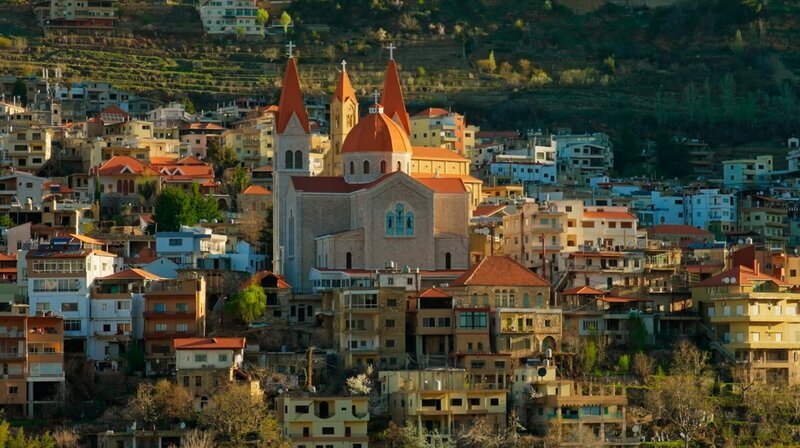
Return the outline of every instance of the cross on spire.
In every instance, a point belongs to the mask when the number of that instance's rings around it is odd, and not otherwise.
[[[290,40],[286,46],[288,50],[288,54],[287,52],[289,58],[293,58],[293,49],[296,47],[291,40]]]
[[[390,60],[392,60],[394,59],[393,55],[393,51],[397,48],[393,43],[390,43],[386,48],[389,50]]]
[[[346,67],[347,63],[346,60],[343,59],[341,62],[342,70],[342,72],[344,72],[346,71]]]
[[[373,94],[374,98],[374,104],[378,104],[379,102],[379,91],[376,89]]]

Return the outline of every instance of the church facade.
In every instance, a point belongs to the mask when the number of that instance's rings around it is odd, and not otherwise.
[[[341,74],[331,105],[331,148],[326,156],[326,176],[312,176],[309,168],[310,137],[308,116],[304,108],[296,62],[291,56],[287,63],[278,111],[275,143],[274,234],[276,239],[273,270],[283,275],[298,293],[310,292],[312,284],[308,277],[312,268],[363,271],[383,269],[390,263],[428,271],[443,270],[466,270],[469,266],[469,221],[476,198],[480,193],[480,182],[469,176],[469,161],[443,148],[412,148],[409,138],[408,120],[395,61],[390,59],[380,103],[373,104],[365,116],[357,118],[358,104],[345,70]],[[443,169],[432,172],[429,167],[437,164]],[[419,172],[419,167],[428,167],[427,172]]]

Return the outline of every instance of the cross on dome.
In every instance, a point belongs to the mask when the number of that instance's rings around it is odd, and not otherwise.
[[[290,40],[286,46],[288,50],[288,54],[287,52],[289,58],[293,58],[293,49],[296,47],[291,40]]]
[[[389,51],[389,55],[392,60],[394,59],[393,55],[393,51],[397,48],[393,43],[391,43],[386,47]]]
[[[384,108],[380,105],[379,100],[379,91],[376,89],[373,94],[374,98],[374,102],[373,104],[369,109],[369,113],[372,114],[381,114],[384,112]]]

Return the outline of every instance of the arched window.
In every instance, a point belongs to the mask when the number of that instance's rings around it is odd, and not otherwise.
[[[445,269],[450,270],[451,268],[451,253],[449,252],[448,251],[445,255]]]
[[[476,293],[473,293],[471,299],[471,305],[476,306],[478,305],[478,297]]]
[[[387,236],[391,236],[395,234],[394,227],[394,213],[390,211],[386,213],[386,221],[385,226],[386,234]]]
[[[523,307],[526,308],[530,308],[531,306],[530,296],[528,293],[524,293],[523,296]]]
[[[294,167],[294,158],[293,153],[290,149],[285,152],[285,168],[288,169],[293,169]]]
[[[122,182],[123,181],[119,180],[117,182],[117,192],[119,193],[123,193]]]
[[[508,306],[512,307],[516,307],[515,298],[515,290],[510,290],[507,296],[507,300]]]
[[[352,254],[351,252],[347,252],[346,255],[346,269],[352,269]]]
[[[405,224],[405,234],[408,236],[413,236],[414,234],[414,215],[411,211],[406,213]]]
[[[354,175],[355,167],[355,165],[353,161],[351,161],[349,165],[349,171],[350,175]]]
[[[502,305],[502,295],[500,290],[499,289],[494,291],[494,296],[495,306],[497,307],[501,307]]]
[[[363,163],[363,174],[369,174],[370,168],[370,166],[369,161],[365,160]]]
[[[385,161],[381,161],[380,166],[380,170],[381,174],[385,174],[386,172],[386,163]]]
[[[395,207],[395,235],[404,235],[404,206],[401,204],[397,204]]]
[[[302,151],[298,150],[296,150],[294,156],[294,168],[297,169],[303,169],[303,155]]]
[[[488,293],[484,293],[483,298],[483,305],[485,306],[489,306],[489,297]]]
[[[544,306],[544,300],[543,295],[540,291],[536,296],[536,307],[539,308],[543,308]]]
[[[129,180],[128,183],[128,189],[131,195],[135,193],[134,182],[133,180]]]
[[[401,171],[402,169],[402,165],[400,161],[397,162],[397,167],[396,171]]]

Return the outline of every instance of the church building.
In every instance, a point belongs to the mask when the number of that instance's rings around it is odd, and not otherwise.
[[[409,138],[410,127],[396,64],[393,58],[389,60],[381,100],[370,106],[366,116],[358,117],[358,102],[344,66],[331,104],[331,148],[326,156],[324,176],[313,176],[308,166],[311,143],[309,120],[304,105],[296,61],[291,55],[287,63],[278,109],[275,141],[274,216],[273,226],[276,239],[273,270],[282,274],[298,293],[311,292],[310,272],[312,268],[372,271],[385,268],[388,263],[429,271],[466,270],[469,266],[469,221],[472,209],[480,199],[481,181],[469,176],[469,161],[445,148],[413,148]]]

